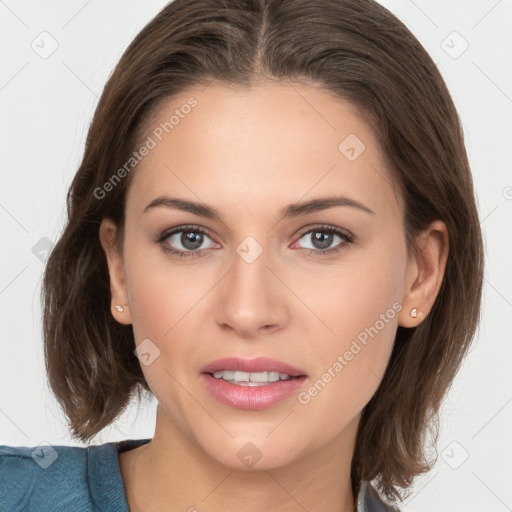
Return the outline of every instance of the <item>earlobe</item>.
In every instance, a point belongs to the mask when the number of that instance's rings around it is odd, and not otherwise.
[[[111,219],[104,218],[100,226],[99,235],[100,241],[105,253],[109,272],[111,296],[111,312],[114,318],[120,323],[126,325],[131,324],[131,317],[128,304],[124,274],[124,267],[121,253],[115,242],[115,238],[117,226]]]
[[[444,276],[449,248],[448,231],[444,221],[435,221],[423,232],[416,238],[416,250],[410,256],[409,269],[406,280],[406,285],[402,302],[403,308],[398,319],[399,325],[403,327],[415,327],[420,324],[429,313],[440,290]]]

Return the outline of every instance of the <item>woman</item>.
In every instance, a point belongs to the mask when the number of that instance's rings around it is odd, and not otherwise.
[[[68,224],[49,258],[44,279],[44,338],[49,381],[66,414],[75,438],[88,442],[116,418],[136,391],[149,389],[159,401],[153,438],[86,447],[1,448],[0,467],[5,486],[0,503],[6,510],[187,510],[366,511],[393,510],[415,477],[429,469],[424,436],[434,428],[440,404],[466,353],[478,323],[482,282],[482,243],[470,171],[457,112],[438,70],[416,38],[390,12],[371,0],[225,0],[176,0],[163,9],[130,44],[104,89],[88,135],[84,157],[68,194]]]

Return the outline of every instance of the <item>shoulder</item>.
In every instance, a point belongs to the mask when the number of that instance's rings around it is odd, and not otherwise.
[[[127,510],[123,483],[118,464],[118,448],[125,443],[109,443],[85,448],[68,446],[52,446],[47,443],[43,443],[35,447],[14,447],[0,445],[0,480],[2,484],[0,491],[0,510],[18,511],[67,511],[72,510],[78,512],[108,510],[123,511]]]
[[[0,478],[2,485],[0,492],[0,510],[7,510],[57,510],[64,509],[64,500],[69,508],[84,501],[86,460],[85,449],[81,448],[65,446],[52,446],[48,444],[42,444],[36,447],[20,447],[0,446]],[[82,507],[76,510],[87,510]]]
[[[386,503],[377,490],[370,482],[363,481],[358,495],[357,506],[357,512],[400,512],[396,505],[391,505]]]

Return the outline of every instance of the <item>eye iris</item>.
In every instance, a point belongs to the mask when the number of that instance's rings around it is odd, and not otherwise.
[[[181,238],[181,242],[183,246],[187,249],[191,250],[196,249],[202,245],[203,241],[203,234],[199,232],[187,231],[189,232],[183,232]]]
[[[316,231],[312,233],[313,237],[313,245],[319,249],[323,249],[327,248],[331,245],[332,241],[333,234],[323,231]]]

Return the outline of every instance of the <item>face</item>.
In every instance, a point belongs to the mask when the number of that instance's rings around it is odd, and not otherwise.
[[[300,457],[352,439],[363,407],[372,398],[386,369],[414,268],[406,247],[401,200],[395,195],[376,137],[353,106],[311,85],[270,85],[234,90],[218,85],[192,88],[160,107],[146,135],[149,151],[136,168],[127,198],[124,246],[116,267],[114,254],[109,261],[115,303],[128,305],[124,313],[114,313],[118,322],[132,323],[136,344],[141,344],[144,376],[159,402],[159,416],[210,458],[232,467],[244,467],[244,450],[259,458],[258,469],[282,466]],[[228,362],[214,363],[223,358],[239,358]]]

